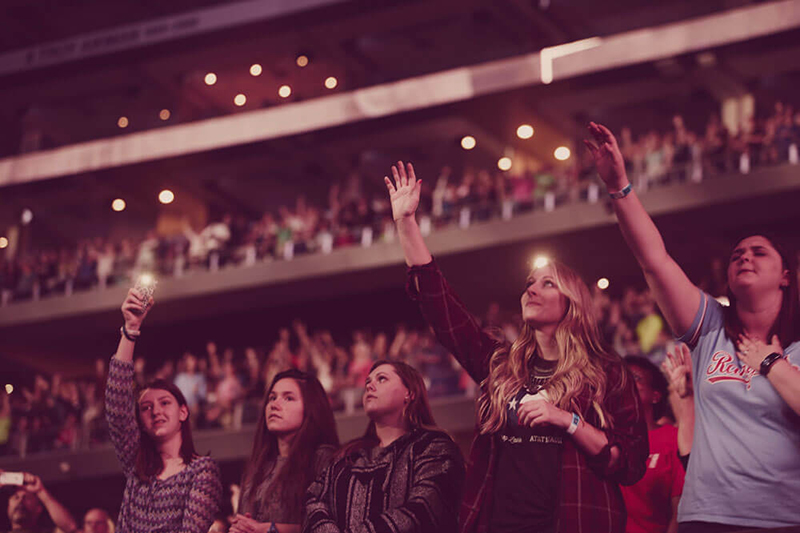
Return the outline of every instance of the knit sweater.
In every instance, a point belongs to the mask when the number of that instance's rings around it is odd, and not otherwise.
[[[179,472],[164,480],[152,476],[147,482],[140,480],[135,471],[135,463],[140,441],[140,431],[136,420],[134,398],[134,369],[132,363],[121,361],[114,357],[110,361],[105,400],[106,414],[112,442],[126,478],[125,490],[116,529],[117,533],[207,533],[220,507],[222,489],[219,468],[210,457],[196,457]]]
[[[454,533],[457,529],[457,514],[465,472],[464,461],[459,449],[447,435],[439,431],[416,429],[383,448],[363,449],[335,461],[308,490],[306,501],[306,518],[303,533]]]

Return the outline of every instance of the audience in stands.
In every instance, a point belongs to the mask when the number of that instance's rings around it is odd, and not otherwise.
[[[351,411],[359,406],[365,380],[376,361],[405,362],[420,371],[431,397],[475,393],[475,384],[429,331],[399,327],[393,334],[356,330],[349,345],[337,345],[330,331],[310,331],[297,320],[282,331],[270,347],[218,347],[210,341],[204,354],[185,353],[178,361],[166,361],[158,368],[148,369],[143,358],[134,360],[133,380],[141,386],[154,376],[174,383],[188,400],[193,422],[199,428],[237,428],[264,418],[263,392],[279,373],[294,368],[317,377],[334,409]],[[372,227],[375,240],[395,238],[388,203],[363,198],[351,178],[349,187],[333,188],[329,211],[320,210],[299,199],[295,210],[283,209],[251,223],[228,216],[197,233],[187,228],[182,237],[165,240],[152,233],[141,244],[86,241],[76,253],[47,251],[15,264],[0,259],[0,289],[11,291],[13,299],[129,282],[131,271],[154,270],[166,275],[193,268],[214,268],[285,255],[291,241],[294,255],[360,243],[363,227]],[[594,307],[604,337],[618,353],[628,358],[643,400],[651,399],[660,407],[646,414],[651,445],[647,474],[639,484],[625,490],[629,526],[641,522],[642,529],[674,527],[677,498],[681,493],[683,471],[674,460],[677,453],[685,460],[691,450],[694,409],[689,358],[685,346],[675,344],[651,293],[627,286],[618,300],[598,288],[593,289]],[[717,119],[710,121],[702,138],[687,130],[681,117],[674,117],[673,130],[663,135],[650,133],[634,141],[630,131],[621,132],[619,145],[630,177],[639,186],[744,170],[752,166],[775,164],[795,157],[800,121],[789,106],[777,105],[773,114],[731,137]],[[103,392],[107,372],[105,360],[98,360],[94,375],[64,380],[60,375],[36,376],[31,387],[21,386],[10,394],[0,390],[0,454],[23,455],[54,450],[84,448],[108,441]],[[458,221],[462,209],[469,208],[474,221],[503,215],[503,202],[509,202],[515,213],[544,206],[546,193],[553,192],[557,202],[586,197],[593,175],[585,171],[583,162],[570,174],[501,174],[465,172],[459,182],[444,168],[430,197],[422,199],[434,227]],[[36,477],[26,473],[26,485],[9,496],[8,517],[14,527],[38,531],[48,530],[41,523],[47,514],[61,531],[77,531],[69,512],[50,496]],[[502,312],[494,303],[481,323],[495,328],[511,342],[521,329],[521,317]],[[715,259],[698,285],[713,298],[728,295],[724,259]],[[670,351],[679,355],[663,367],[670,378],[669,398],[679,430],[670,427],[662,389],[647,362],[662,364]],[[104,510],[94,508],[84,515],[83,532],[113,532],[114,525]],[[646,486],[658,477],[658,495]],[[247,530],[248,520],[240,514],[240,530]]]
[[[301,254],[328,251],[340,247],[395,239],[389,204],[380,191],[370,197],[362,189],[358,174],[331,188],[327,207],[313,206],[301,195],[293,208],[285,206],[254,221],[227,214],[203,228],[193,228],[187,223],[182,233],[165,235],[151,231],[137,244],[128,239],[113,243],[99,238],[80,241],[76,249],[30,251],[12,259],[0,256],[0,304],[93,288],[129,283],[136,272],[149,271],[164,276],[180,276],[190,269],[216,269],[232,265],[249,265],[260,260],[288,259]],[[736,135],[730,135],[716,114],[711,117],[702,136],[689,130],[680,114],[674,117],[671,130],[664,132],[649,131],[635,138],[629,128],[623,128],[619,141],[629,175],[640,191],[669,182],[693,180],[722,173],[747,172],[753,167],[797,160],[800,143],[800,113],[778,101],[771,116],[748,120]],[[597,199],[596,177],[589,155],[583,152],[572,165],[559,165],[533,172],[513,169],[507,172],[465,169],[459,179],[445,166],[431,191],[423,194],[419,215],[430,220],[431,228],[454,223],[477,222],[579,200]]]
[[[134,362],[134,379],[140,387],[155,377],[171,379],[185,396],[196,428],[236,427],[256,422],[265,387],[281,371],[297,368],[315,375],[325,389],[335,410],[351,412],[358,407],[365,372],[376,360],[385,359],[407,362],[421,372],[432,398],[465,394],[474,396],[475,384],[429,331],[409,329],[401,325],[393,332],[358,330],[352,332],[350,345],[337,345],[330,330],[309,331],[305,324],[296,320],[288,328],[284,328],[271,346],[235,346],[220,351],[215,342],[208,342],[204,354],[184,353],[179,361],[167,360],[158,368],[148,369],[146,359],[136,358]],[[57,373],[49,377],[36,375],[33,387],[18,386],[12,396],[0,389],[0,454],[22,455],[59,449],[81,449],[107,442],[108,435],[103,412],[103,390],[107,370],[105,359],[97,359],[94,375],[76,379],[64,379]],[[648,291],[627,287],[618,292],[621,298],[611,298],[608,292],[595,287],[593,291],[594,305],[605,340],[622,356],[644,356],[657,365],[663,363],[666,352],[675,350],[675,344]],[[498,329],[510,342],[516,338],[521,322],[519,313],[502,311],[498,304],[492,304],[483,318],[484,325]],[[700,285],[714,297],[724,296],[727,288],[723,271],[720,278],[710,273]],[[715,259],[708,272],[714,272]]]

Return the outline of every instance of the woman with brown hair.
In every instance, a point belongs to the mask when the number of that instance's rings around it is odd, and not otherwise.
[[[105,397],[105,404],[111,439],[126,478],[126,485],[116,530],[122,533],[142,533],[154,531],[167,531],[179,533],[207,533],[220,506],[222,491],[219,469],[211,458],[197,455],[193,444],[188,406],[183,395],[174,384],[161,380],[152,381],[135,397],[133,353],[142,322],[155,302],[131,288],[122,306],[124,323],[120,331],[121,337],[116,354],[111,359]]]
[[[392,170],[394,181],[385,178],[401,243],[408,267],[408,290],[442,344],[450,350],[481,388],[478,404],[478,432],[472,446],[459,522],[461,531],[503,533],[600,531],[623,533],[627,516],[618,484],[631,485],[643,476],[648,453],[647,430],[633,380],[619,357],[602,342],[588,288],[575,272],[555,260],[530,272],[521,297],[523,328],[512,345],[486,334],[446,282],[424,241],[415,219],[421,187],[410,164],[406,167],[400,162]]]
[[[729,306],[724,307],[693,284],[675,260],[668,254],[663,238],[630,184],[616,139],[606,127],[591,122],[588,129],[595,142],[586,141],[601,178],[607,186],[623,236],[642,269],[649,286],[674,333],[692,349],[688,370],[685,356],[669,359],[677,377],[673,384],[685,397],[694,391],[689,417],[696,416],[684,490],[678,509],[679,531],[688,533],[736,531],[745,528],[774,528],[800,525],[800,505],[796,504],[800,488],[800,303],[795,255],[784,249],[775,238],[754,231],[738,241],[731,252],[727,270]]]
[[[424,383],[418,371],[403,362],[379,361],[373,365],[367,379],[363,397],[364,409],[370,420],[364,436],[345,445],[335,461],[309,489],[306,501],[306,520],[303,531],[308,533],[435,532],[449,533],[456,530],[456,516],[464,474],[464,463],[459,449],[448,435],[437,429],[429,407]]]
[[[305,493],[309,486],[328,466],[339,445],[334,418],[326,393],[316,378],[298,370],[287,370],[276,375],[266,392],[256,429],[252,452],[243,475],[241,496],[237,515],[232,522],[231,533],[266,533],[274,530],[280,533],[296,533],[300,531]]]

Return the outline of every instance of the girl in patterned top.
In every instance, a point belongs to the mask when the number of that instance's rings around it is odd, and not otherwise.
[[[106,413],[112,442],[126,478],[126,485],[116,530],[122,533],[207,533],[220,507],[222,489],[218,467],[211,458],[198,456],[194,449],[189,419],[189,410],[183,395],[173,384],[160,380],[153,382],[135,396],[133,356],[135,342],[139,335],[142,322],[154,302],[152,298],[147,299],[138,291],[131,288],[122,306],[124,322],[117,351],[111,360],[106,390]]]
[[[457,508],[464,476],[464,462],[458,447],[445,433],[435,429],[423,380],[416,370],[404,363],[380,361],[374,364],[367,378],[363,401],[370,422],[364,436],[347,444],[332,465],[309,488],[306,501],[306,519],[303,530],[307,533],[453,533],[456,528]]]
[[[305,491],[314,480],[328,466],[339,444],[334,417],[326,394],[321,384],[315,377],[297,370],[287,370],[276,375],[265,395],[256,429],[252,453],[244,472],[238,513],[232,524],[230,533],[266,533],[274,530],[280,533],[299,533],[302,519]]]

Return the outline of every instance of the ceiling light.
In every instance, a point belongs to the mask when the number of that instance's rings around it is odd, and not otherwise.
[[[531,125],[527,124],[521,124],[517,129],[517,136],[521,139],[530,139],[534,134],[534,129]]]
[[[533,269],[539,269],[544,267],[548,265],[550,261],[549,257],[542,255],[537,255],[532,262]]]
[[[498,161],[497,165],[499,169],[503,171],[507,171],[511,169],[513,164],[511,158],[507,157],[503,157],[498,160]]]
[[[163,204],[169,204],[173,202],[175,198],[174,194],[170,189],[165,189],[160,192],[158,197],[159,201]]]
[[[554,152],[554,157],[560,161],[564,161],[570,158],[571,152],[569,148],[565,146],[559,146]]]

